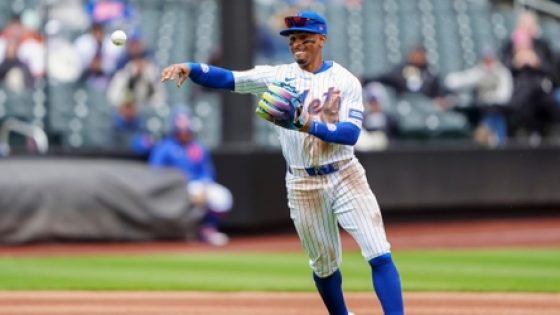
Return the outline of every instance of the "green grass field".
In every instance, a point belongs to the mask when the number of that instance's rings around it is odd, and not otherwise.
[[[0,257],[0,290],[186,290],[209,291],[315,291],[304,253],[224,253],[159,254],[155,255],[56,257]],[[400,270],[405,291],[489,291],[512,292],[560,292],[560,250],[514,250],[399,251],[393,255]],[[346,291],[371,291],[370,269],[358,252],[347,252],[344,257],[341,269],[344,277],[344,287]]]

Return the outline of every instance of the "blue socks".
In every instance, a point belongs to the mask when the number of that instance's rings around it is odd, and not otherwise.
[[[369,263],[372,269],[372,279],[375,291],[381,304],[385,315],[404,315],[404,310],[401,286],[399,275],[390,253],[388,253],[369,260]]]
[[[369,261],[372,271],[372,279],[374,288],[385,315],[404,315],[404,309],[400,279],[398,271],[389,253],[382,255],[374,258]],[[328,310],[330,315],[347,315],[348,311],[344,300],[342,288],[342,279],[340,271],[338,270],[326,278],[320,278],[313,272],[315,284],[324,303]]]
[[[342,278],[339,269],[332,274],[325,278],[320,278],[313,272],[313,277],[317,288],[324,303],[328,310],[330,315],[347,315],[348,311],[344,299],[342,289]]]

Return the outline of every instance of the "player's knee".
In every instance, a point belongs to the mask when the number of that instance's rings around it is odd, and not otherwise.
[[[230,190],[224,186],[220,184],[216,183],[211,184],[207,185],[206,195],[207,199],[208,207],[214,212],[222,214],[230,211],[233,205],[233,196]]]
[[[391,253],[387,253],[373,258],[368,261],[368,262],[372,268],[373,266],[373,268],[392,263],[392,258]]]
[[[319,278],[327,278],[334,274],[338,269],[339,268],[336,268],[332,269],[328,269],[318,270],[314,270],[314,275]]]
[[[325,256],[325,258],[316,260],[311,263],[311,266],[314,272],[318,277],[323,278],[327,277],[331,275],[337,271],[339,267],[339,262],[337,258],[335,257],[331,259],[327,259]]]

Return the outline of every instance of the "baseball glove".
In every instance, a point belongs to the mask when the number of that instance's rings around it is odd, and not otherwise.
[[[282,82],[277,83],[268,84],[268,90],[263,94],[261,99],[258,103],[256,114],[260,117],[281,127],[293,130],[299,130],[304,127],[307,121],[307,115],[304,115],[303,106],[294,87]]]

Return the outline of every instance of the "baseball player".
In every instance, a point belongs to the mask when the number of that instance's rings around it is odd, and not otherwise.
[[[195,209],[193,210],[200,218],[197,234],[200,240],[215,246],[225,246],[229,241],[228,236],[218,230],[221,219],[231,208],[233,204],[233,198],[231,192],[224,186],[216,182],[214,167],[209,153],[205,147],[196,140],[193,132],[190,112],[184,108],[179,108],[174,111],[171,121],[172,128],[170,135],[155,145],[150,152],[149,163],[154,168],[170,167],[179,170],[185,177],[187,181],[187,193]]]
[[[258,115],[274,124],[279,136],[283,154],[287,163],[286,182],[290,214],[313,271],[313,279],[329,314],[345,315],[349,314],[343,297],[342,278],[339,268],[341,261],[341,244],[338,226],[342,227],[354,238],[372,269],[372,279],[377,296],[386,315],[404,314],[401,286],[398,271],[392,259],[378,203],[367,182],[364,169],[354,155],[353,147],[360,133],[363,117],[362,88],[359,80],[339,64],[323,59],[322,50],[327,41],[327,25],[325,19],[315,12],[303,11],[285,18],[286,28],[279,33],[288,38],[289,48],[296,62],[275,66],[259,66],[247,71],[234,71],[197,63],[183,63],[170,65],[162,71],[161,81],[176,80],[177,86],[181,86],[188,78],[206,87],[226,89],[239,93],[251,93],[262,98],[256,111]]]

